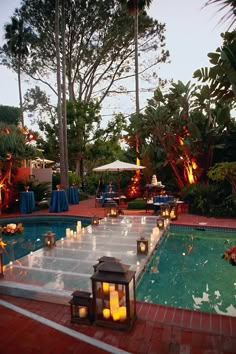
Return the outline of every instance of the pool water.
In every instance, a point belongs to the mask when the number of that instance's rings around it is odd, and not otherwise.
[[[12,223],[22,223],[24,229],[22,233],[16,233],[13,235],[7,235],[3,233],[0,237],[1,237],[3,242],[6,244],[5,249],[3,255],[3,260],[4,266],[10,262],[18,259],[26,255],[43,247],[43,235],[49,231],[50,231],[56,234],[56,239],[58,240],[65,236],[66,232],[66,228],[76,230],[76,225],[78,220],[80,220],[83,228],[90,224],[90,218],[70,217],[59,217],[36,217],[32,218],[28,217],[10,219],[10,218],[1,220],[1,226]]]
[[[193,229],[176,228],[169,231],[162,239],[139,282],[137,286],[137,300],[164,305],[230,315],[236,316],[236,267],[232,265],[222,257],[225,250],[236,244],[236,231],[227,233],[206,229],[199,230]]]

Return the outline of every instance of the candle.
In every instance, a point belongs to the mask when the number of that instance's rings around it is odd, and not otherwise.
[[[126,320],[127,316],[127,311],[125,306],[121,306],[119,309],[119,314],[121,322],[122,321]]]
[[[80,233],[81,231],[81,226],[79,226],[77,225],[76,229],[77,233]]]
[[[140,248],[141,252],[145,252],[145,245],[142,241],[140,244]]]
[[[49,239],[47,242],[48,247],[49,246],[50,246],[51,243]]]
[[[73,236],[74,231],[72,230],[70,230],[70,236]]]
[[[108,308],[104,309],[103,310],[103,316],[105,319],[109,319],[110,317],[110,309],[106,309]]]
[[[69,237],[70,235],[70,228],[66,228],[66,237]]]
[[[111,284],[109,290],[111,291],[109,292],[115,291],[115,285],[113,284]]]
[[[105,282],[104,281],[102,286],[103,288],[103,292],[106,294],[108,294],[109,290],[109,284]]]
[[[88,315],[87,314],[88,311],[86,307],[80,307],[79,310],[79,316],[80,318],[84,318]]]
[[[120,316],[119,309],[115,311],[112,313],[113,320],[116,321],[120,320]]]
[[[80,227],[81,229],[82,224],[81,226],[81,221],[77,221],[77,227]]]

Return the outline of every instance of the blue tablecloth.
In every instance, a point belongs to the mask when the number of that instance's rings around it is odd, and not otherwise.
[[[154,213],[157,213],[160,209],[160,205],[163,204],[167,204],[174,201],[174,196],[168,195],[170,196],[155,196],[153,197]]]
[[[118,194],[114,192],[110,193],[105,193],[107,192],[103,193],[102,194],[102,206],[104,207],[107,200],[112,200],[113,198],[118,196]]]
[[[71,204],[79,204],[79,196],[78,187],[70,187],[67,189],[67,193],[68,203]]]
[[[170,195],[168,196],[154,196],[153,199],[153,203],[166,203],[173,202],[174,200],[174,196],[170,196]]]
[[[68,211],[69,207],[67,195],[65,191],[63,190],[53,190],[51,196],[49,211],[52,212],[57,212]]]
[[[32,213],[35,209],[35,200],[34,193],[33,191],[30,191],[26,192],[20,192],[20,212],[21,214],[25,214]]]

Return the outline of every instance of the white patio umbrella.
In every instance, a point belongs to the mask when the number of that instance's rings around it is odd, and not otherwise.
[[[126,162],[123,162],[119,160],[117,160],[113,162],[105,165],[94,168],[93,171],[98,172],[118,172],[118,193],[120,196],[120,176],[119,172],[122,171],[129,171],[143,169],[147,167],[143,166],[140,166],[135,164],[131,164]]]

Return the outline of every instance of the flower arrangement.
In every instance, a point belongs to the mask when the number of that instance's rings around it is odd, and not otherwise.
[[[223,258],[229,261],[232,265],[236,266],[236,245],[233,245],[233,246],[226,250],[225,251],[222,257]]]
[[[2,232],[4,234],[11,234],[20,233],[22,232],[24,228],[23,229],[22,223],[17,223],[19,224],[10,223],[12,224],[8,224],[5,226],[0,226],[0,232]]]

